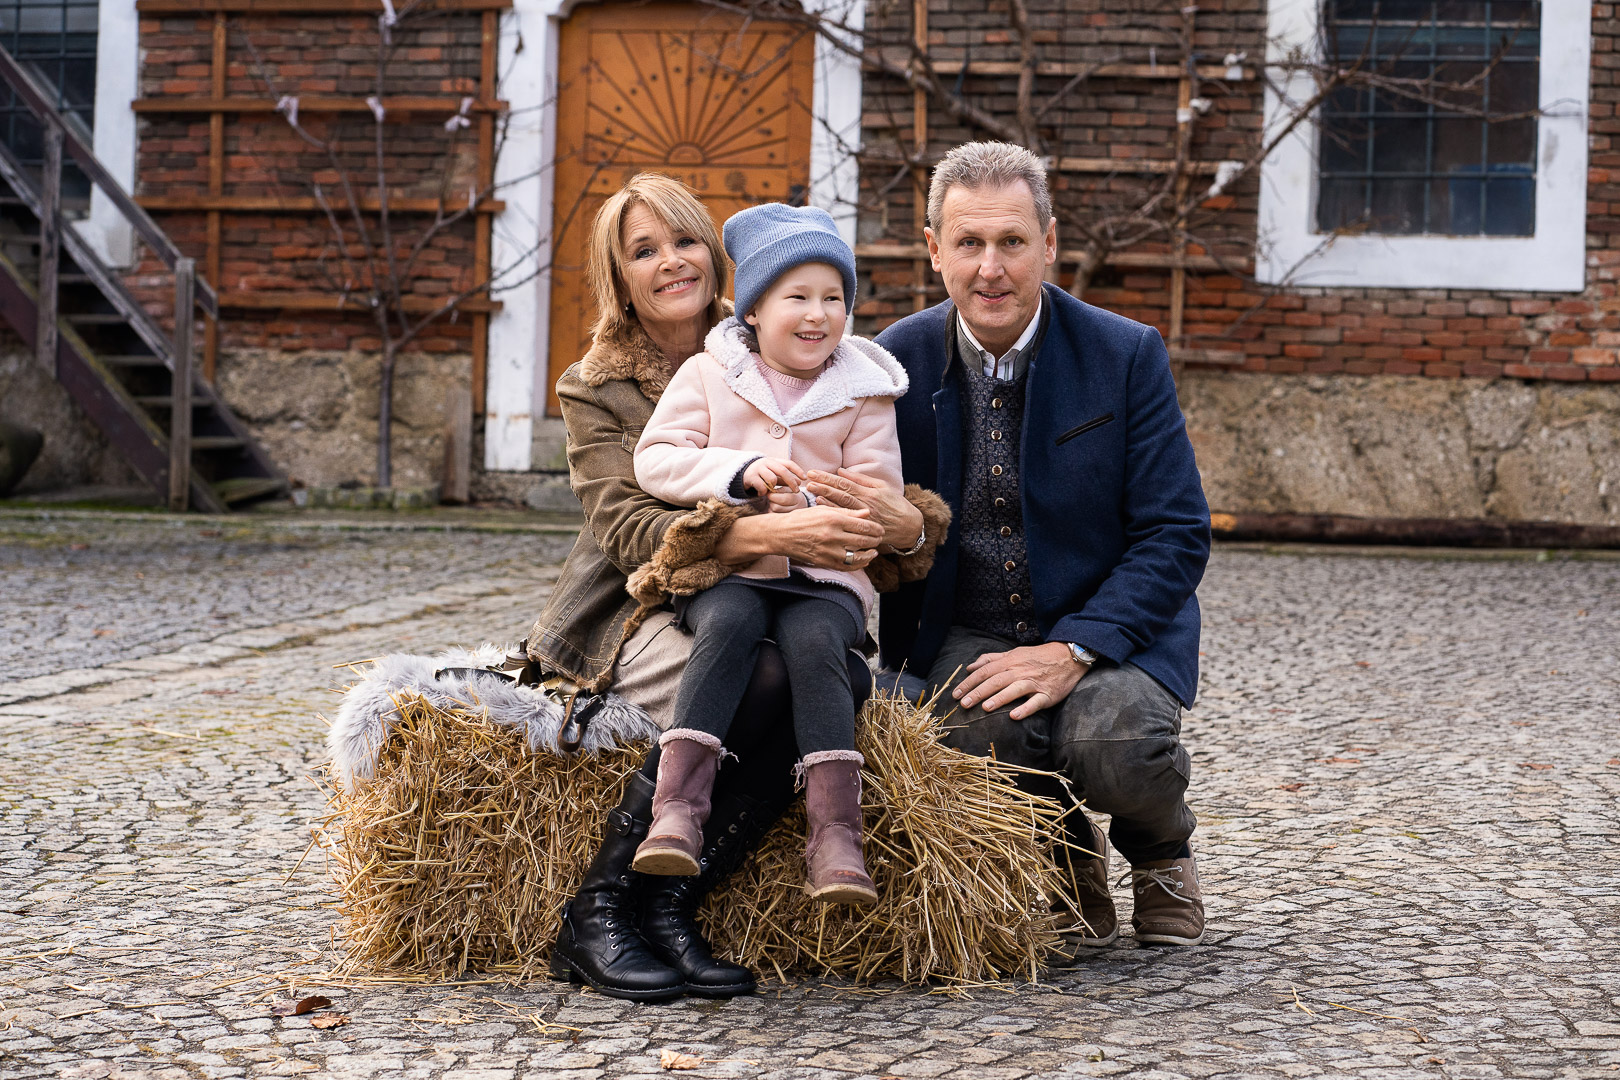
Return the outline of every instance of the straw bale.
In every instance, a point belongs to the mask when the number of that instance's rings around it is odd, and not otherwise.
[[[641,744],[573,758],[529,750],[522,736],[471,709],[445,709],[406,691],[372,778],[330,788],[329,815],[316,831],[337,885],[345,971],[448,978],[473,969],[529,977],[543,974],[566,902],[598,845],[606,816],[647,749]],[[766,974],[830,974],[862,979],[975,982],[1016,974],[1034,977],[1059,939],[1047,898],[1056,892],[1049,857],[1060,812],[1056,804],[1024,794],[1013,783],[1014,767],[951,750],[938,743],[934,718],[903,700],[878,696],[859,718],[857,744],[866,757],[864,806],[868,861],[881,896],[876,906],[844,907],[811,902],[804,893],[802,801],[768,836],[756,855],[711,897],[700,915],[718,950]]]

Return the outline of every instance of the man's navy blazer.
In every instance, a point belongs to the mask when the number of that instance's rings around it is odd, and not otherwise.
[[[1052,313],[1044,339],[1029,365],[1020,465],[1022,511],[1037,625],[1048,641],[1076,642],[1113,662],[1137,664],[1190,707],[1197,689],[1200,613],[1195,593],[1210,553],[1209,514],[1162,338],[1155,329],[1079,301],[1049,283],[1043,293]],[[910,391],[896,403],[905,480],[935,490],[951,504],[955,523],[961,521],[964,389],[960,371],[947,365],[947,339],[955,307],[949,301],[898,321],[875,339],[900,360],[910,377]],[[928,577],[882,597],[880,639],[884,664],[926,675],[952,622],[959,551],[954,521]]]

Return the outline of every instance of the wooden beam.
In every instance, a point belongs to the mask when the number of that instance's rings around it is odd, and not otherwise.
[[[488,314],[473,313],[469,408],[471,416],[480,416],[485,412],[488,354]],[[497,89],[498,13],[487,9],[481,15],[481,34],[479,104],[486,105],[494,101]],[[476,185],[479,192],[492,190],[495,166],[494,117],[492,110],[484,109],[479,112],[477,123]],[[491,273],[492,217],[483,213],[475,221],[474,273],[476,281],[489,281]]]
[[[224,99],[226,92],[228,37],[227,14],[219,10],[214,17],[211,63],[211,94],[216,99]],[[209,116],[209,193],[212,198],[222,196],[224,181],[224,113],[214,112]],[[220,284],[222,261],[222,220],[218,207],[208,209],[206,221],[206,241],[204,277],[210,286],[217,290]],[[211,384],[215,380],[219,342],[219,326],[217,318],[207,315],[204,326],[203,379]]]
[[[314,212],[321,208],[314,198],[305,196],[208,195],[159,195],[137,196],[136,203],[146,209],[162,212],[187,212],[220,211],[238,213]],[[389,213],[433,213],[442,208],[448,216],[460,210],[460,206],[437,199],[421,198],[390,198]],[[477,205],[474,212],[481,215],[496,214],[506,208],[502,200],[484,200]],[[381,206],[375,196],[362,196],[361,207],[366,212],[377,212]]]
[[[1123,268],[1168,269],[1176,264],[1177,257],[1173,253],[1124,251],[1111,254],[1104,261],[1106,265]],[[855,253],[858,258],[893,259],[897,260],[927,258],[927,244],[894,244],[872,243],[855,245]],[[1252,260],[1248,258],[1219,259],[1206,254],[1186,254],[1180,258],[1185,269],[1198,271],[1252,273]],[[1085,260],[1085,252],[1078,250],[1059,252],[1060,264],[1073,264]]]
[[[918,87],[913,92],[913,155],[921,160],[927,152],[928,138],[928,93]],[[926,201],[929,188],[929,175],[926,167],[919,165],[913,168],[914,232],[920,236],[927,223],[927,210]],[[923,311],[927,306],[927,291],[931,266],[924,244],[923,254],[913,261],[913,311]],[[928,48],[928,0],[913,0],[913,45],[925,56]]]
[[[1181,78],[1183,67],[1179,59],[1160,64],[1136,64],[1120,63],[1103,65],[1099,67],[1079,62],[1042,61],[1037,64],[1036,71],[1040,76],[1072,77],[1088,70],[1092,79],[1156,79],[1169,81]],[[982,61],[934,60],[930,66],[936,75],[953,76],[962,73],[965,66],[968,76],[1002,77],[1018,75],[1022,69],[1019,61]],[[1200,79],[1224,81],[1252,81],[1257,77],[1255,68],[1241,65],[1228,66],[1204,64],[1197,67],[1197,74]],[[897,50],[889,50],[888,58],[904,66],[910,62],[910,56]]]
[[[140,14],[171,14],[188,15],[217,12],[272,14],[338,14],[351,13],[374,14],[380,12],[382,6],[374,0],[137,0],[136,9]],[[501,10],[511,8],[511,0],[439,0],[428,6],[437,11],[468,11]]]
[[[58,296],[61,238],[60,203],[64,133],[58,124],[47,121],[44,128],[44,151],[40,185],[39,240],[40,244],[36,315],[36,356],[41,366],[54,378],[58,370]]]
[[[371,311],[356,294],[345,303],[342,294],[323,292],[244,292],[228,292],[220,296],[219,303],[222,309],[252,310],[325,311],[336,313],[358,313]],[[445,298],[409,294],[403,298],[405,310],[412,313],[425,313],[437,310]],[[458,309],[467,313],[489,313],[502,310],[502,302],[475,297],[462,301]]]
[[[1057,159],[1052,169],[1059,172],[1104,174],[1114,173],[1125,174],[1149,174],[1168,175],[1176,172],[1176,162],[1172,159],[1116,158],[1094,158],[1064,157]],[[1190,173],[1202,175],[1215,175],[1221,163],[1213,161],[1197,161],[1189,163],[1188,169]]]
[[[274,114],[277,110],[277,101],[269,98],[177,96],[139,99],[132,103],[133,111],[142,114],[234,113],[247,114]],[[383,99],[384,110],[391,115],[421,112],[440,113],[459,113],[463,100],[462,96],[397,96]],[[371,107],[364,99],[323,95],[299,96],[299,114],[320,113],[371,113]],[[507,109],[506,101],[476,101],[472,107],[473,112],[499,113]]]
[[[195,312],[195,261],[188,256],[176,260],[173,345],[174,349],[170,397],[168,504],[170,511],[183,512],[188,508],[191,482],[192,425],[193,331]]]

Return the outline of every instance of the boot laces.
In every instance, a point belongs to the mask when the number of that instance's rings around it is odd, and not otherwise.
[[[1149,890],[1156,885],[1172,898],[1180,900],[1185,883],[1181,866],[1173,865],[1169,867],[1139,869],[1134,867],[1120,878],[1118,884],[1121,888],[1128,882],[1138,895]]]

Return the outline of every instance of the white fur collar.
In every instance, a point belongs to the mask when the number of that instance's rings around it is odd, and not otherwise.
[[[712,329],[705,341],[705,351],[724,370],[726,381],[731,390],[772,419],[789,427],[836,413],[867,397],[898,398],[906,393],[909,384],[906,372],[888,351],[867,339],[851,335],[840,341],[823,371],[809,391],[784,416],[766,379],[761,375],[747,343],[742,323],[735,315]]]

